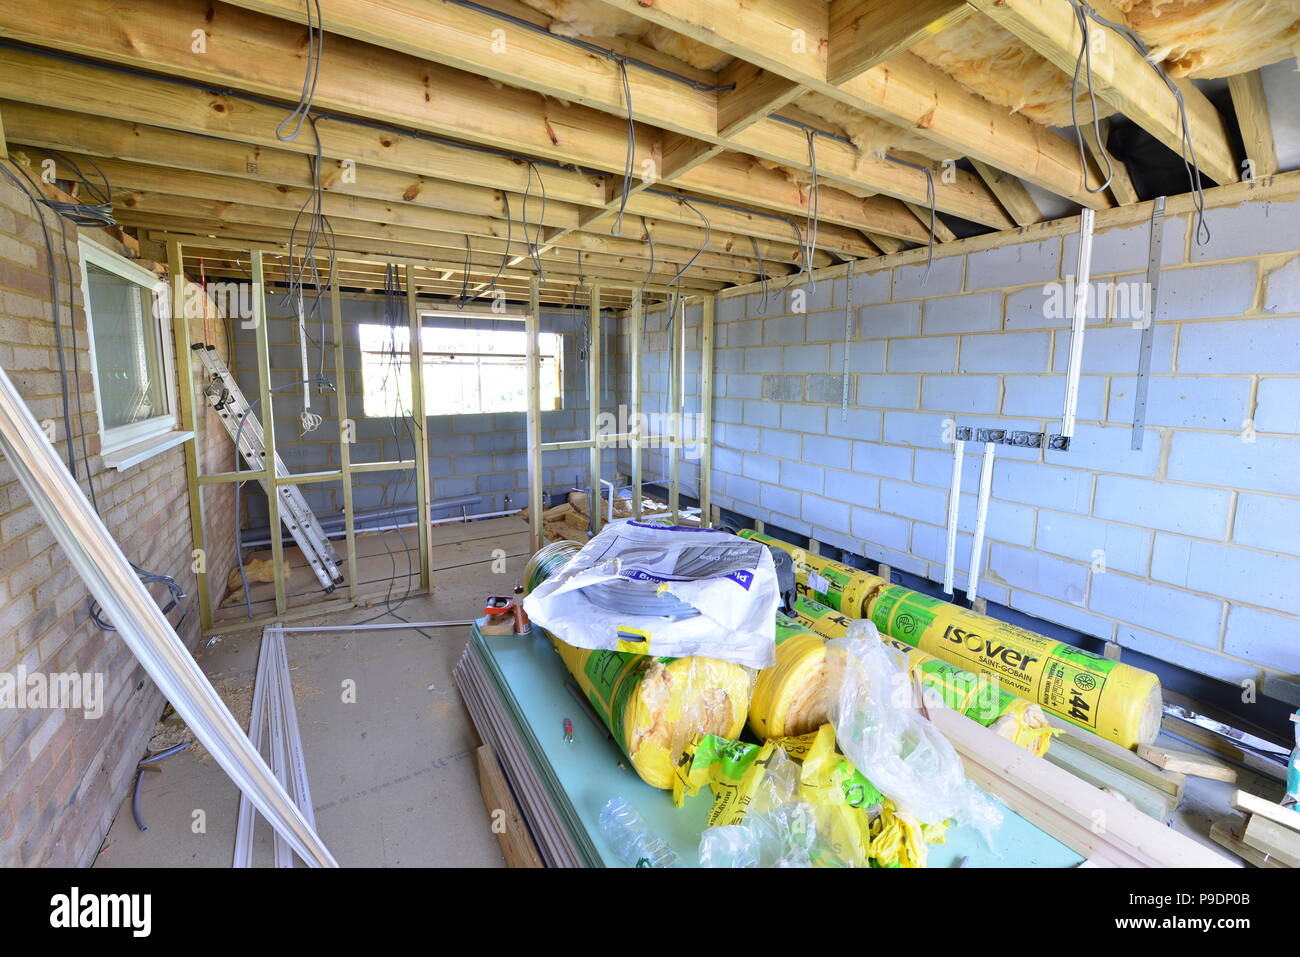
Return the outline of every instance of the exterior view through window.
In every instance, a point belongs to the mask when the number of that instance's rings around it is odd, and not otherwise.
[[[444,415],[527,411],[526,335],[520,323],[520,329],[423,328],[425,415]],[[409,331],[405,326],[393,329],[381,324],[366,324],[359,327],[365,416],[378,417],[410,414]],[[562,408],[562,335],[554,333],[539,333],[541,409]]]

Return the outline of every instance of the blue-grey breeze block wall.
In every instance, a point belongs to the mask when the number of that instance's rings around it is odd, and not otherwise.
[[[435,502],[473,496],[479,500],[464,506],[472,514],[527,506],[527,477],[525,412],[428,417],[430,498]],[[353,462],[411,459],[413,446],[403,419],[364,416],[358,327],[363,324],[384,324],[384,303],[378,299],[342,299],[348,414],[357,429],[350,453]],[[588,435],[586,368],[582,357],[586,316],[582,310],[544,309],[539,330],[563,334],[564,408],[542,412],[543,441],[567,441]],[[312,410],[325,417],[317,431],[300,436],[301,390],[290,388],[275,400],[277,449],[291,472],[323,470],[339,467],[337,410],[333,396],[312,396]],[[296,324],[273,295],[268,296],[268,329],[273,387],[301,379],[301,358]],[[353,484],[354,508],[359,511],[415,502],[414,478],[409,471],[356,474]],[[547,491],[556,492],[587,482],[588,458],[586,450],[548,452],[543,460]],[[232,322],[235,329],[235,378],[251,400],[258,391],[254,330]],[[335,383],[332,328],[328,301],[324,302],[325,326],[309,321],[309,360],[314,370],[320,358],[314,340],[325,337],[325,377]],[[301,487],[311,507],[322,514],[342,513],[342,483],[335,481]],[[265,496],[252,482],[245,487],[247,525],[264,527],[267,519]],[[456,317],[454,309],[437,313],[450,319],[427,318],[426,323],[449,321],[522,330],[521,319],[486,320]],[[613,366],[606,378],[606,404],[612,403],[618,370]],[[460,514],[461,505],[434,509],[433,516]],[[406,300],[401,299],[399,323],[406,324]],[[606,316],[609,338],[615,339],[615,324]]]
[[[1094,246],[1095,303],[1085,341],[1076,438],[1068,453],[997,447],[980,594],[1014,609],[1231,682],[1300,671],[1300,203],[1251,203],[1207,212],[1211,241],[1197,246],[1187,216],[1168,219],[1143,449],[1130,449],[1139,337],[1125,299],[1144,278],[1149,228],[1141,225],[1098,232]],[[1069,340],[1068,319],[1047,317],[1048,294],[1075,270],[1078,239],[1072,235],[935,258],[932,269],[912,264],[855,275],[849,343],[850,400],[846,415],[840,405],[847,300],[845,278],[806,289],[807,313],[793,309],[793,290],[720,299],[717,306],[714,503],[936,581],[942,580],[952,456],[944,423],[1059,432]],[[983,446],[968,442],[962,486],[957,586],[965,586]],[[644,388],[657,401],[666,348],[662,314],[650,317]],[[697,343],[699,311],[687,315],[690,343]]]

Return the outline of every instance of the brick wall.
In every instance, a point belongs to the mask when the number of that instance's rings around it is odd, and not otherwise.
[[[165,702],[117,636],[98,629],[88,617],[88,595],[7,464],[0,461],[0,671],[8,674],[73,672],[103,674],[103,716],[88,719],[81,710],[0,708],[0,865],[85,865],[92,861],[113,816],[132,785],[133,773]],[[60,286],[65,355],[71,371],[72,348],[67,309],[70,294],[77,332],[80,378],[72,382],[74,427],[87,433],[90,461],[81,463],[81,444],[75,443],[82,489],[89,469],[106,525],[128,557],[145,568],[176,576],[192,597],[194,586],[182,447],[177,447],[120,472],[102,465],[82,290],[70,287],[56,219],[49,213]],[[0,360],[38,420],[55,420],[60,455],[67,456],[44,239],[27,198],[6,180],[0,183]],[[218,490],[206,498],[211,533],[209,567],[222,579],[233,555],[229,533],[233,516],[229,494]],[[192,647],[199,634],[197,601],[191,597],[178,633]],[[205,449],[206,469],[228,470],[231,458],[223,447]],[[73,281],[81,282],[76,229],[68,225]],[[83,414],[77,419],[76,394],[80,394]],[[205,419],[204,431],[218,426]]]
[[[527,506],[527,475],[525,413],[428,416],[430,443],[429,475],[431,500],[478,499],[465,506],[472,514]],[[350,451],[352,461],[377,461],[412,457],[412,444],[400,423],[394,437],[394,418],[365,416],[358,326],[384,323],[384,305],[380,299],[342,299],[348,413],[356,425],[356,441]],[[542,412],[543,441],[567,441],[587,436],[586,366],[581,357],[584,315],[577,311],[544,309],[539,331],[563,333],[563,409]],[[325,417],[320,429],[300,436],[301,390],[290,388],[276,404],[276,442],[282,458],[292,471],[331,469],[339,466],[337,410],[332,396],[313,397],[311,409]],[[296,319],[285,315],[272,295],[268,328],[273,387],[302,378]],[[359,473],[354,480],[354,507],[358,512],[397,504],[414,505],[415,487],[409,473]],[[556,492],[587,482],[587,450],[548,451],[543,461],[547,491]],[[254,330],[236,326],[235,377],[250,399],[258,394]],[[321,515],[343,513],[341,483],[333,482],[301,487],[311,507]],[[265,496],[258,487],[245,486],[246,518],[248,526],[266,528]],[[335,384],[332,323],[325,303],[325,376]],[[617,390],[618,365],[610,366],[606,380],[607,403]],[[433,510],[435,516],[460,514],[460,505]],[[519,321],[495,320],[502,329],[523,329]],[[308,343],[312,369],[320,360],[315,344]],[[321,329],[314,322],[308,329],[314,340],[322,337]],[[615,320],[606,317],[610,341]],[[405,325],[405,300],[400,321]],[[481,326],[481,320],[463,320]]]
[[[1130,449],[1139,336],[1119,297],[1104,296],[1087,332],[1076,437],[1068,453],[997,447],[981,594],[1012,608],[1229,682],[1300,669],[1300,314],[1300,201],[1210,209],[1211,242],[1195,245],[1186,215],[1167,220],[1144,449]],[[927,279],[923,265],[902,265],[855,276],[848,417],[840,409],[846,299],[845,279],[818,282],[802,315],[792,310],[792,291],[719,300],[716,367],[714,486],[716,504],[936,581],[942,580],[951,449],[943,437],[945,419],[975,427],[1059,431],[1069,337],[1068,320],[1045,316],[1050,292],[1074,270],[1078,237],[1064,236],[936,258]],[[1097,233],[1092,274],[1098,281],[1144,279],[1148,229],[1142,225]],[[965,582],[983,446],[968,442],[957,553],[959,589]],[[648,391],[659,391],[662,358],[649,358],[643,380]]]

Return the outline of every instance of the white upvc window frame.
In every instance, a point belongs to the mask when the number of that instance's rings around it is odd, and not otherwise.
[[[166,281],[162,277],[89,238],[81,236],[79,243],[83,306],[85,310],[97,417],[102,451],[107,466],[122,469],[182,442],[192,434],[178,431],[179,420],[174,355],[169,317],[162,309],[149,309],[144,321],[158,323],[157,334],[161,352],[161,366],[168,413],[128,425],[110,428],[105,425],[98,364],[95,352],[94,317],[91,303],[88,267],[93,265],[141,287],[145,295],[145,302],[166,301]],[[160,283],[163,297],[158,299]]]

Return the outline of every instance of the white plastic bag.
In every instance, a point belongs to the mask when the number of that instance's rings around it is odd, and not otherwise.
[[[773,560],[766,546],[719,530],[655,526],[626,522],[606,526],[555,576],[536,586],[523,603],[529,618],[571,646],[596,650],[616,650],[667,657],[703,656],[759,669],[775,664],[775,615],[780,599]]]
[[[839,748],[849,761],[900,808],[920,821],[936,825],[950,819],[975,827],[992,847],[992,832],[1001,824],[1001,812],[966,776],[959,756],[947,738],[918,710],[911,680],[896,651],[884,645],[870,620],[860,620],[851,625],[846,636],[826,643],[831,687],[836,689],[830,712]]]

